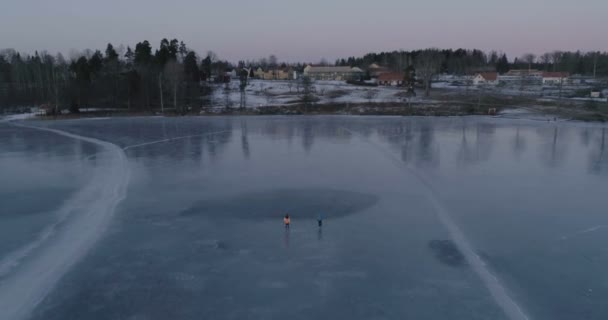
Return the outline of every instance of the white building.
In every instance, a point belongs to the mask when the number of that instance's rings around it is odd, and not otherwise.
[[[542,84],[545,85],[557,85],[564,84],[568,81],[569,75],[567,72],[543,72],[542,77]]]
[[[498,74],[495,72],[484,72],[482,73],[478,73],[474,76],[472,81],[475,86],[484,85],[496,85],[498,82]]]

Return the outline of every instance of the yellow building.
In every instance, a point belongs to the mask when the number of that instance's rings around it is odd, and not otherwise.
[[[254,76],[259,79],[268,80],[287,80],[292,79],[292,74],[291,70],[287,69],[270,69],[265,71],[261,68],[257,68],[254,72]]]

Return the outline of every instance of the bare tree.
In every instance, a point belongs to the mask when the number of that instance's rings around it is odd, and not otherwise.
[[[260,68],[261,67],[265,71],[268,66],[268,62],[267,58],[261,58],[259,61]]]
[[[249,70],[245,69],[241,69],[239,72],[239,76],[240,84],[239,82],[240,96],[240,108],[245,108],[246,106],[246,88],[248,84]]]
[[[158,81],[159,87],[160,97],[161,113],[164,113],[164,104],[163,91],[162,80],[163,74],[161,71],[158,76]]]
[[[173,105],[176,111],[178,110],[177,101],[178,90],[183,78],[183,68],[178,62],[174,60],[170,60],[165,66],[165,71],[164,73],[170,87],[171,91],[173,95]],[[185,110],[182,110],[182,113],[185,113]]]
[[[327,92],[326,96],[329,102],[333,104],[334,103],[335,103],[337,99],[344,96],[348,94],[348,92],[344,90],[338,89],[336,90],[332,90]]]
[[[326,91],[326,88],[322,86],[321,85],[318,91],[320,96],[324,96]]]
[[[301,99],[303,103],[307,106],[314,104],[318,99],[316,96],[315,91],[315,87],[313,84],[311,79],[307,77],[302,78],[302,97]]]
[[[424,83],[425,89],[425,96],[429,97],[432,77],[437,73],[438,73],[443,59],[442,55],[438,49],[425,49],[419,53],[415,61],[415,67],[417,76],[421,77]]]
[[[230,85],[230,83],[225,83],[223,91],[224,97],[224,104],[225,108],[229,109],[233,107],[233,102],[231,98],[231,93],[232,89]]]
[[[378,93],[378,91],[374,89],[369,89],[365,91],[364,95],[365,97],[368,101],[371,104],[376,97],[377,97]]]
[[[207,51],[207,58],[208,56],[212,64],[213,63],[214,63],[218,61],[218,56],[215,52],[210,50],[211,51]]]
[[[561,62],[563,55],[564,54],[560,51],[555,51],[551,53],[551,61],[553,65],[553,70],[554,72],[558,70],[557,69],[558,66]]]
[[[290,94],[292,91],[292,89],[294,85],[293,80],[288,80],[287,82],[287,86],[289,89]]]
[[[549,66],[552,60],[551,53],[545,53],[539,57],[541,62],[544,66],[545,71],[549,71]]]
[[[594,55],[593,62],[593,77],[596,78],[596,74],[598,58],[599,51],[598,53],[597,51],[592,54]]]
[[[534,63],[536,59],[536,55],[535,55],[531,53],[527,53],[522,56],[522,60],[524,60],[528,65],[528,72],[529,70],[530,72],[532,63]]]
[[[273,80],[276,80],[277,76],[276,72],[278,64],[278,60],[276,56],[274,55],[270,55],[268,59],[268,64],[272,74]]]
[[[527,53],[522,56],[522,60],[528,64],[528,68],[527,72],[523,75],[521,76],[520,89],[520,94],[524,95],[523,94],[524,87],[530,84],[531,80],[531,67],[533,63],[534,63],[536,59],[536,55],[535,55],[531,53]]]
[[[268,88],[263,91],[264,97],[265,95],[267,105],[269,106],[275,103],[275,96],[270,90],[270,88]]]
[[[61,94],[60,90],[63,90],[66,82],[69,77],[69,73],[68,66],[62,54],[58,53],[55,59],[55,64],[52,71],[52,79],[53,95],[55,102],[55,112],[59,111],[60,100],[61,98]]]

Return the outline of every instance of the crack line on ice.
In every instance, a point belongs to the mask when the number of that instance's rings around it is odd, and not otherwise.
[[[499,280],[488,268],[481,258],[475,252],[462,231],[455,222],[439,198],[438,193],[429,181],[415,170],[408,165],[404,163],[383,147],[373,142],[364,136],[356,132],[345,127],[342,127],[344,130],[368,143],[384,154],[400,168],[404,168],[421,182],[426,188],[427,197],[431,203],[442,225],[446,228],[452,239],[457,246],[463,253],[474,271],[477,274],[491,294],[497,304],[507,316],[510,320],[529,320],[528,316],[524,313],[523,309],[510,297],[505,287],[501,284]]]
[[[127,150],[140,147],[156,144],[173,141],[177,140],[190,138],[195,137],[200,137],[218,134],[227,133],[232,132],[229,130],[224,130],[222,131],[218,131],[205,133],[201,134],[182,136],[153,141],[137,144],[124,147],[123,150]]]
[[[608,225],[597,225],[586,229],[575,232],[561,237],[561,240],[566,240],[582,234],[584,234],[594,232],[600,229],[608,227]]]
[[[14,269],[12,272],[6,271],[6,275],[0,284],[0,320],[17,320],[26,319],[41,301],[50,293],[61,278],[91,249],[107,228],[120,202],[125,199],[130,177],[128,162],[124,151],[116,145],[108,142],[55,129],[12,123],[13,125],[26,128],[45,131],[98,145],[105,150],[99,153],[105,155],[99,166],[95,168],[93,176],[88,184],[69,198],[62,207],[64,216],[53,226],[31,243],[13,255],[13,261],[3,260],[3,266]],[[11,262],[19,264],[18,270],[11,266]]]

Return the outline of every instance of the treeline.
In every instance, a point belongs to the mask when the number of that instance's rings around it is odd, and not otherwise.
[[[224,82],[226,71],[249,67],[249,76],[253,76],[253,68],[273,69],[289,67],[284,63],[280,63],[275,55],[255,61],[239,61],[237,67],[218,58],[213,52],[209,52],[203,57],[187,47],[185,43],[176,39],[162,39],[157,49],[153,49],[148,41],[139,42],[134,47],[116,48],[111,44],[107,45],[104,51],[86,51],[72,55],[67,60],[61,53],[52,55],[45,51],[26,56],[9,48],[0,52],[0,110],[9,107],[46,105],[53,113],[65,108],[77,113],[81,107],[121,108],[135,111],[166,109],[170,108],[182,113],[213,104],[210,98],[214,86],[208,84],[213,81]],[[529,53],[509,61],[506,54],[493,51],[487,53],[480,50],[425,49],[423,50],[370,53],[363,56],[337,60],[335,64],[341,66],[356,66],[365,69],[374,63],[396,71],[406,71],[406,83],[418,79],[425,83],[427,95],[432,76],[438,73],[463,74],[485,71],[507,72],[511,69],[538,69],[548,71],[561,71],[577,74],[602,77],[608,76],[608,52],[568,52],[556,51],[537,56]],[[288,66],[300,73],[306,64],[294,63]],[[243,78],[240,89],[244,91]],[[330,65],[325,60],[322,65]]]
[[[61,53],[54,55],[44,52],[37,52],[32,55],[23,55],[11,49],[0,51],[0,107],[48,105],[51,111],[68,108],[73,112],[77,112],[82,107],[109,107],[136,110],[149,110],[161,108],[174,108],[179,112],[199,108],[206,103],[205,98],[210,96],[211,87],[200,83],[211,79],[212,75],[223,75],[225,70],[230,67],[229,63],[221,60],[211,51],[202,59],[184,44],[176,39],[171,40],[163,39],[155,52],[148,41],[138,42],[134,48],[128,47],[124,50],[116,49],[112,44],[108,44],[104,52],[98,50],[93,52],[89,51],[71,56],[71,60],[66,60]]]
[[[533,54],[527,54],[509,61],[506,54],[493,51],[488,53],[475,49],[471,50],[463,49],[435,49],[440,53],[441,60],[439,72],[451,74],[465,74],[483,71],[496,71],[503,74],[511,69],[525,69],[529,68],[547,71],[560,71],[575,74],[594,76],[608,76],[608,52],[580,52],[556,51],[537,56]],[[341,66],[357,66],[363,68],[375,63],[389,68],[396,71],[402,71],[414,66],[417,58],[427,50],[415,50],[413,51],[398,51],[374,53],[367,54],[362,57],[351,57],[344,59],[338,59],[335,64]]]

